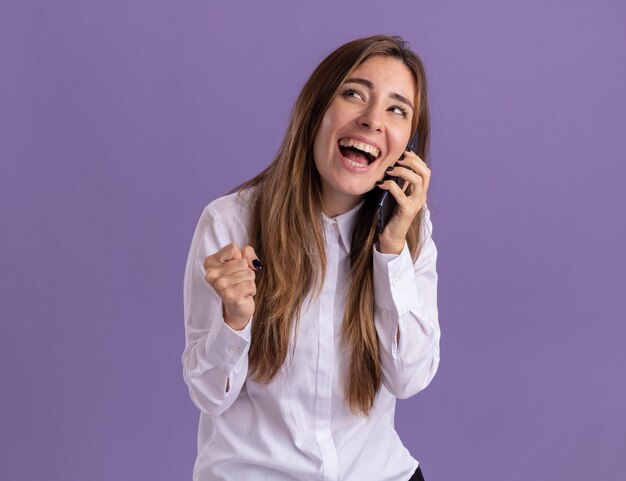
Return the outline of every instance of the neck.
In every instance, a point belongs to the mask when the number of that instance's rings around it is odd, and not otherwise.
[[[333,196],[325,195],[322,201],[322,211],[327,217],[332,218],[345,213],[351,210],[361,202],[362,198],[358,196],[347,196],[337,195]]]

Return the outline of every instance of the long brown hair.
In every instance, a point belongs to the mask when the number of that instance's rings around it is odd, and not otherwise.
[[[417,155],[426,160],[429,135],[429,118],[425,72],[422,62],[401,37],[378,35],[351,41],[332,52],[315,70],[303,88],[295,104],[285,138],[277,155],[271,165],[258,175],[241,186],[240,191],[253,187],[249,240],[258,256],[267,267],[257,273],[257,290],[249,360],[249,373],[258,382],[270,383],[287,357],[292,329],[298,330],[298,322],[305,299],[318,297],[323,285],[326,269],[325,243],[322,221],[321,181],[313,160],[313,144],[323,117],[330,103],[345,80],[362,62],[375,55],[390,56],[403,62],[411,72],[415,81],[417,111],[412,120],[412,132],[418,131]],[[381,370],[378,352],[378,338],[374,322],[373,262],[373,246],[377,239],[375,224],[376,201],[381,192],[375,189],[365,196],[356,221],[351,240],[351,268],[347,283],[348,295],[341,333],[343,343],[349,354],[350,360],[345,382],[345,400],[352,412],[368,415],[381,384]],[[406,239],[414,260],[418,254],[423,209],[414,220]]]

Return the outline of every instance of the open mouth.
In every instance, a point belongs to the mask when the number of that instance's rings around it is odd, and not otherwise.
[[[363,142],[348,138],[342,138],[337,142],[342,156],[351,162],[363,166],[367,166],[379,158],[380,154],[380,150],[378,148]]]

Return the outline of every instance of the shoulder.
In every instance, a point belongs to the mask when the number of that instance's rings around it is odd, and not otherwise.
[[[251,208],[252,193],[249,189],[244,191],[232,193],[218,198],[206,205],[201,214],[199,224],[202,225],[212,225],[218,228],[226,234],[232,236],[234,233],[238,237],[247,232],[248,228]]]
[[[220,221],[230,219],[234,217],[248,216],[251,205],[251,191],[247,190],[242,192],[237,192],[220,197],[207,204],[202,213],[202,218],[213,219],[211,220]]]

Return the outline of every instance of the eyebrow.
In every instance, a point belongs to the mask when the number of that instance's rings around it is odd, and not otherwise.
[[[370,89],[374,89],[374,84],[370,81],[366,79],[360,78],[349,78],[343,83],[354,83],[362,85]],[[403,96],[397,93],[393,92],[389,94],[389,97],[393,99],[401,102],[409,106],[413,110],[415,110],[410,100]]]

